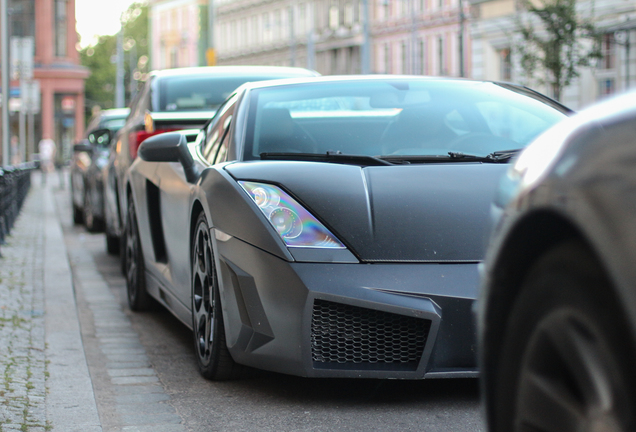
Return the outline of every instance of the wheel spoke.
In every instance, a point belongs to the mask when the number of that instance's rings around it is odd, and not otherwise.
[[[585,413],[581,412],[581,407],[571,395],[559,382],[555,382],[551,377],[547,377],[525,368],[521,378],[517,411],[517,430],[527,430],[547,432],[578,432],[585,421]]]
[[[597,407],[607,411],[612,409],[614,405],[613,396],[605,365],[602,360],[602,348],[598,346],[597,340],[593,333],[579,320],[574,315],[564,314],[548,321],[542,330],[550,340],[554,348],[557,352],[581,399],[589,407]]]

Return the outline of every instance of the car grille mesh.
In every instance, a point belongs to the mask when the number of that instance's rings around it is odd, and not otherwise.
[[[431,323],[429,320],[316,299],[313,308],[311,334],[312,357],[315,367],[332,367],[352,369],[390,369],[415,370],[421,358],[427,339]]]

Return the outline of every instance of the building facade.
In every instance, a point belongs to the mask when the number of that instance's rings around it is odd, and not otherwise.
[[[374,19],[372,23],[374,71],[383,73],[416,74],[439,76],[470,77],[471,73],[470,51],[472,46],[468,28],[469,5],[466,1],[456,0],[375,0]]]
[[[216,0],[215,5],[216,26],[215,38],[219,64],[260,64],[310,67],[323,74],[353,74],[362,72],[362,49],[365,42],[363,0]],[[369,67],[370,73],[406,73],[436,75],[470,76],[470,41],[465,18],[470,6],[457,0],[368,0],[370,62]]]
[[[515,57],[514,41],[518,39],[517,20],[525,17],[520,0],[368,0],[369,28],[369,73],[380,73],[463,77],[521,83],[549,95],[551,91],[538,80],[527,81]],[[214,0],[215,25],[213,30],[217,65],[244,64],[310,67],[323,74],[353,74],[362,72],[362,54],[365,37],[363,0]],[[576,110],[606,96],[636,86],[636,49],[629,49],[636,43],[636,3],[632,0],[577,0],[577,11],[579,16],[592,22],[603,34],[603,58],[592,67],[580,69],[581,75],[561,93],[562,102]],[[153,67],[158,68],[206,64],[204,55],[207,44],[206,7],[210,0],[152,0],[151,4],[163,7],[165,11],[151,18],[155,45],[161,40],[161,51],[153,50]],[[186,21],[176,7],[191,8],[191,14],[200,14],[187,26],[178,24]],[[181,41],[181,48],[176,48],[167,41]],[[180,55],[180,49],[199,54]],[[186,41],[194,47],[185,49]]]
[[[39,103],[32,118],[33,124],[29,128],[34,134],[28,138],[26,147],[17,149],[13,146],[11,151],[13,160],[28,160],[33,153],[37,153],[37,144],[43,138],[52,138],[58,147],[58,160],[62,161],[69,158],[74,143],[84,136],[84,81],[89,75],[89,71],[80,65],[78,53],[76,49],[77,39],[75,15],[75,0],[10,0],[9,33],[11,37],[33,38],[33,79],[39,83],[40,94]],[[11,129],[9,135],[12,141],[20,138],[19,113],[22,103],[19,81],[11,79],[9,100]]]
[[[207,64],[206,56],[208,23],[208,0],[149,0],[150,49],[151,69],[156,70],[169,68],[201,66]]]
[[[577,12],[580,18],[588,20],[593,23],[598,31],[602,33],[602,57],[594,66],[580,69],[580,76],[562,92],[561,102],[573,109],[579,109],[612,94],[636,87],[636,54],[629,50],[629,43],[636,43],[636,2],[621,0],[578,0],[577,5]],[[473,0],[473,18],[470,25],[473,47],[472,53],[473,77],[477,79],[498,80],[523,83],[552,97],[552,90],[539,81],[528,81],[525,77],[514,52],[514,45],[518,39],[517,19],[528,19],[521,9],[519,2],[512,0]]]

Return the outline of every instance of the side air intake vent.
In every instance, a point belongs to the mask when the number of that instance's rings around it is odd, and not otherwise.
[[[429,320],[321,300],[315,300],[313,310],[311,332],[312,356],[315,368],[328,369],[372,370],[389,370],[408,371],[417,369],[426,343],[431,324]]]

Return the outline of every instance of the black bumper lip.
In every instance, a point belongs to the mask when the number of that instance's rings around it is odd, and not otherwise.
[[[476,264],[369,264],[293,263],[287,262],[234,238],[218,244],[225,295],[223,299],[226,323],[234,329],[228,340],[230,351],[236,361],[258,368],[307,377],[380,378],[419,379],[427,377],[461,377],[476,376],[475,335],[473,319],[470,310],[477,293],[479,279]],[[316,362],[312,355],[312,315],[315,302],[327,302],[423,320],[431,321],[423,351],[416,365],[405,369],[391,364],[328,364]]]

